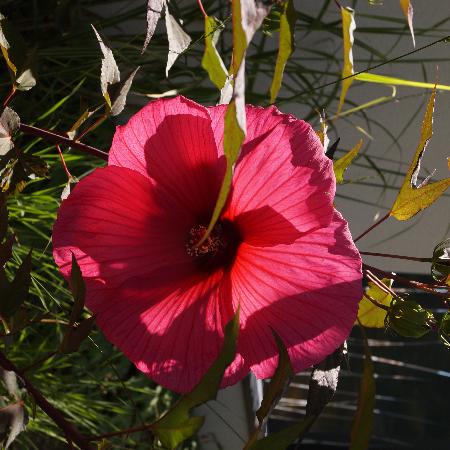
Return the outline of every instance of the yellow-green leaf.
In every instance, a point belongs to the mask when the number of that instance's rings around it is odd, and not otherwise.
[[[362,145],[363,141],[362,142],[362,138],[353,148],[342,157],[337,160],[333,163],[333,167],[336,178],[336,182],[340,184],[344,183],[344,180],[343,176],[345,171],[357,155]]]
[[[215,46],[215,40],[219,27],[217,20],[213,17],[207,16],[205,18],[205,49],[201,64],[208,74],[210,79],[220,91],[225,84],[228,74],[227,70]]]
[[[6,37],[4,32],[3,27],[6,23],[6,18],[0,12],[0,46],[3,56],[4,57],[8,67],[14,74],[14,76],[17,72],[17,68],[13,62],[11,60],[8,51],[10,47],[10,45]]]
[[[356,80],[365,82],[381,84],[400,86],[404,86],[420,88],[427,89],[434,89],[436,86],[436,89],[441,90],[450,91],[450,86],[432,83],[420,82],[410,80],[387,76],[369,73],[359,73],[354,76]]]
[[[274,75],[270,89],[270,103],[274,103],[275,101],[281,86],[282,78],[285,66],[288,59],[294,50],[295,46],[294,34],[295,24],[297,18],[297,14],[293,4],[293,0],[286,0],[283,5],[282,13],[280,17],[280,24],[279,47],[276,63]]]
[[[408,24],[410,31],[413,43],[414,47],[415,45],[415,38],[413,26],[413,7],[410,1],[411,0],[400,0],[400,5],[401,7]]]
[[[433,115],[434,109],[436,89],[433,89],[427,107],[422,125],[420,140],[419,144],[402,186],[389,214],[399,220],[408,220],[422,210],[426,208],[436,201],[446,190],[450,185],[450,177],[433,183],[424,183],[417,185],[417,179],[420,168],[421,159],[432,136]]]
[[[385,328],[385,319],[388,311],[379,307],[367,298],[364,296],[359,304],[359,308],[357,317],[358,319],[356,323],[358,323],[363,326],[371,328]],[[392,295],[385,292],[372,282],[368,282],[369,287],[366,292],[367,296],[371,297],[378,303],[387,307],[389,307],[392,301]],[[392,287],[393,280],[391,279],[384,278],[380,281],[385,285],[390,288]]]
[[[327,133],[328,131],[328,124],[326,119],[325,112],[321,114],[319,113],[320,126],[320,130],[315,131],[321,142],[325,153],[327,152],[329,143],[329,138]]]
[[[353,59],[353,53],[354,31],[356,27],[354,17],[354,10],[348,7],[341,7],[343,38],[344,57],[342,73],[342,78],[343,78],[339,103],[337,115],[339,114],[343,106],[348,90],[354,79],[352,76],[354,74]]]
[[[375,388],[374,371],[373,364],[370,351],[366,337],[364,335],[364,354],[365,354],[363,370],[358,399],[358,404],[351,431],[351,441],[349,450],[364,450],[368,449],[374,425]]]

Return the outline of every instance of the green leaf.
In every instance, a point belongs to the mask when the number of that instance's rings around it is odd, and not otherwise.
[[[228,72],[215,46],[215,41],[217,37],[220,26],[216,18],[207,16],[205,18],[205,49],[201,63],[203,68],[207,71],[210,79],[220,91],[224,86],[228,76]]]
[[[224,344],[218,357],[199,383],[190,393],[182,397],[163,417],[153,424],[151,428],[157,437],[166,448],[173,450],[185,440],[194,435],[201,428],[205,418],[196,416],[191,417],[190,412],[193,408],[215,398],[226,368],[234,360],[236,352],[236,345],[239,328],[239,308],[233,318],[227,325],[225,329]]]
[[[302,438],[306,433],[314,422],[316,418],[314,415],[306,418],[297,424],[287,427],[276,433],[271,434],[268,436],[255,442],[248,450],[285,450],[297,440]]]
[[[74,301],[74,304],[71,313],[69,322],[71,326],[79,319],[84,309],[86,289],[85,283],[83,278],[82,273],[74,254],[72,252],[72,260],[70,282],[70,287]]]
[[[14,279],[10,283],[6,278],[3,269],[0,269],[1,276],[0,285],[0,290],[2,294],[0,304],[0,315],[4,318],[8,319],[12,317],[26,299],[27,298],[31,281],[31,260],[32,252],[31,250],[24,259],[16,272]]]
[[[348,7],[341,7],[342,26],[343,36],[343,49],[344,51],[343,60],[342,78],[343,78],[340,97],[337,114],[338,116],[341,111],[344,104],[347,93],[354,79],[352,76],[354,74],[353,59],[353,54],[354,32],[356,26],[354,18],[354,10]]]
[[[285,0],[280,18],[280,29],[279,46],[275,69],[274,75],[270,89],[270,103],[274,103],[276,99],[281,86],[282,78],[285,66],[288,60],[295,48],[295,41],[294,37],[295,23],[297,19],[297,14],[294,7],[293,0]]]
[[[433,89],[427,107],[422,125],[420,140],[412,162],[406,175],[405,179],[391,210],[390,215],[401,221],[408,220],[422,210],[426,208],[436,201],[446,190],[450,184],[450,177],[433,183],[428,183],[428,179],[417,186],[417,180],[420,168],[420,163],[429,141],[432,137],[433,129],[433,117],[436,89]]]
[[[433,252],[431,269],[431,273],[433,277],[436,281],[450,285],[450,238],[439,243],[435,248]]]
[[[69,326],[68,330],[67,330],[59,349],[61,353],[73,353],[79,350],[81,344],[88,336],[92,330],[95,324],[95,316],[92,316],[80,322],[77,326]]]
[[[357,408],[354,419],[351,432],[351,441],[349,450],[364,450],[368,449],[373,430],[374,424],[375,389],[374,370],[370,351],[366,337],[364,335],[364,359],[363,372],[359,392]]]
[[[447,311],[442,317],[439,325],[438,332],[439,337],[444,344],[445,346],[450,347],[450,312]]]
[[[367,298],[364,295],[359,304],[359,308],[357,318],[357,323],[363,326],[371,328],[384,328],[387,310],[379,307]],[[373,298],[378,304],[383,305],[387,308],[390,307],[392,300],[392,295],[379,288],[375,283],[369,281],[367,290],[366,292],[367,296]],[[392,287],[393,279],[384,278],[380,281],[385,285],[390,288]]]
[[[419,82],[410,80],[387,76],[363,72],[365,73],[359,73],[354,76],[354,79],[365,82],[372,83],[382,84],[394,86],[404,86],[420,88],[427,89],[434,89],[435,87],[439,90],[450,91],[450,86],[448,85],[434,84],[436,83]]]
[[[413,7],[410,1],[411,0],[400,0],[400,5],[407,21],[410,31],[413,43],[413,46],[415,46],[415,40],[413,24]]]
[[[362,138],[353,148],[342,157],[337,160],[333,162],[333,168],[336,178],[336,182],[340,184],[344,183],[344,179],[343,176],[345,171],[356,157],[362,145],[363,141],[362,142]]]
[[[278,401],[294,373],[286,347],[279,336],[274,331],[273,333],[277,344],[279,357],[276,371],[270,381],[259,409],[257,410],[256,415],[261,424],[269,414],[272,409],[274,404]]]
[[[308,396],[306,408],[306,417],[313,416],[317,417],[331,400],[336,392],[341,363],[343,354],[344,346],[341,346],[328,356],[320,363],[313,367],[309,383]]]

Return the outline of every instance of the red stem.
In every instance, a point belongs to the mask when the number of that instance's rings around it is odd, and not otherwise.
[[[60,134],[52,131],[39,128],[34,126],[28,125],[21,123],[20,126],[20,131],[26,134],[32,135],[57,144],[63,144],[86,153],[97,157],[107,161],[108,157],[108,153],[96,148],[83,143],[72,140],[67,137]]]
[[[355,239],[354,240],[355,243],[383,222],[388,218],[390,217],[390,213],[388,213],[379,220],[372,225],[365,231]]]
[[[56,147],[58,151],[61,161],[63,167],[68,178],[69,183],[72,179],[72,177],[68,169],[65,161],[61,150],[59,145],[57,143]]]
[[[402,255],[390,254],[381,253],[369,252],[360,252],[360,254],[365,255],[372,256],[376,256],[390,258],[401,259],[414,261],[421,262],[432,262],[432,258],[425,258],[406,256]]]
[[[34,399],[36,403],[55,423],[65,434],[69,442],[71,441],[77,445],[82,450],[94,450],[92,446],[89,443],[89,439],[81,434],[71,423],[67,421],[61,412],[49,403],[39,390],[28,380],[22,371],[18,368],[0,351],[0,365],[3,369],[14,372],[21,380],[27,391]]]
[[[204,18],[207,18],[208,17],[206,12],[204,8],[201,0],[197,0],[197,2],[202,13]]]
[[[372,272],[380,274],[386,277],[393,278],[401,284],[413,287],[430,293],[442,298],[447,299],[450,294],[449,292],[443,293],[437,292],[437,289],[447,289],[448,292],[448,286],[438,285],[432,285],[408,279],[398,275],[392,272],[388,272],[371,266],[363,263],[363,270],[369,270]]]
[[[6,107],[12,99],[14,96],[16,92],[16,89],[14,85],[13,85],[10,92],[6,98],[3,103],[3,108],[7,108]]]

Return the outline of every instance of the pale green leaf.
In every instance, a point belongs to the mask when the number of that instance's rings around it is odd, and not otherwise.
[[[432,137],[433,129],[433,116],[436,90],[434,88],[429,100],[422,125],[420,140],[412,162],[406,175],[405,179],[389,214],[399,220],[408,220],[422,210],[426,208],[436,201],[446,190],[450,185],[450,177],[433,183],[424,183],[417,185],[417,180],[420,167],[420,163],[429,141]]]
[[[343,42],[344,56],[343,54],[342,85],[337,114],[339,114],[344,104],[347,93],[354,79],[352,76],[354,74],[353,59],[353,54],[354,32],[356,26],[354,18],[354,10],[348,7],[341,7]]]
[[[432,83],[414,81],[410,80],[387,76],[363,72],[365,73],[359,73],[354,76],[354,79],[365,82],[372,83],[391,85],[396,86],[404,86],[420,88],[427,89],[434,89],[436,86],[436,89],[441,90],[450,91],[450,85],[444,85]]]
[[[294,7],[293,0],[285,0],[280,18],[280,25],[279,46],[275,69],[274,75],[270,89],[270,103],[274,103],[275,101],[281,86],[282,78],[285,66],[295,47],[294,33],[297,14]]]
[[[343,176],[345,171],[356,157],[362,145],[363,141],[362,142],[362,138],[353,148],[342,157],[337,160],[333,162],[333,168],[336,178],[336,182],[340,184],[344,183],[344,179]]]
[[[210,79],[220,91],[223,88],[227,79],[228,72],[215,46],[214,39],[219,27],[217,20],[213,17],[205,16],[205,49],[201,64],[208,74]]]
[[[363,326],[371,328],[384,328],[387,310],[378,306],[364,295],[359,304],[357,319],[357,323]],[[366,292],[367,296],[373,299],[377,303],[386,307],[390,307],[392,300],[392,295],[382,290],[374,282],[369,282]],[[384,278],[380,281],[390,289],[394,280],[390,279]]]

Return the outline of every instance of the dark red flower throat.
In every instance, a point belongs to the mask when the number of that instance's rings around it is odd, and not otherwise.
[[[197,267],[201,270],[207,272],[213,272],[220,268],[227,268],[231,266],[236,256],[238,248],[242,240],[240,233],[235,224],[229,220],[224,219],[217,222],[217,223],[207,239],[198,247],[198,243],[204,235],[208,226],[200,225],[195,225],[189,232],[186,247],[187,252],[194,260]]]

